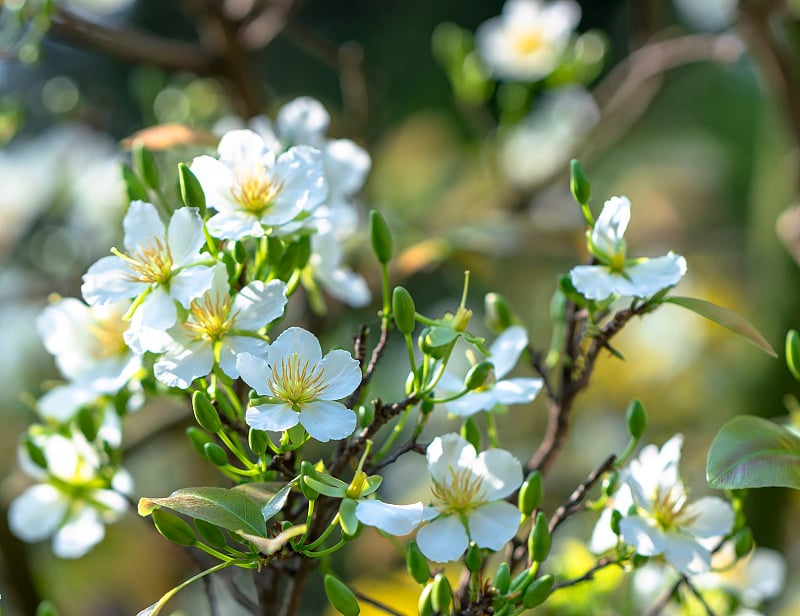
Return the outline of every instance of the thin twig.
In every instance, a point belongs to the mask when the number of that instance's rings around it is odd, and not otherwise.
[[[581,508],[581,504],[587,493],[596,482],[607,472],[612,469],[616,461],[616,455],[612,454],[606,458],[604,462],[589,474],[584,482],[581,483],[570,495],[567,501],[559,507],[554,513],[549,522],[549,528],[551,533],[571,515]]]
[[[595,575],[597,572],[610,566],[619,564],[619,561],[610,557],[603,557],[583,575],[577,578],[557,583],[553,587],[552,592],[562,589],[577,585],[581,583],[593,580]]]
[[[355,595],[360,601],[371,605],[377,609],[393,616],[406,616],[406,615],[390,607],[383,603],[364,594],[356,589],[352,589]]]

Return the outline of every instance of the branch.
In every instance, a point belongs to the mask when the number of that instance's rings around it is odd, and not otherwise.
[[[559,507],[554,513],[549,522],[549,528],[551,533],[571,515],[580,509],[580,505],[587,493],[596,482],[607,472],[612,469],[616,461],[616,455],[612,454],[598,467],[589,474],[584,482],[579,485],[571,494],[566,502]]]
[[[383,603],[372,598],[353,588],[354,595],[360,600],[371,605],[379,610],[384,612],[393,616],[406,616],[401,612],[397,611]]]

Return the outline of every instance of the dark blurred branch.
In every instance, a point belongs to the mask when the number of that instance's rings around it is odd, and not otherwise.
[[[582,508],[581,504],[587,493],[592,487],[604,474],[612,469],[616,462],[616,455],[612,454],[598,467],[589,474],[585,481],[580,484],[571,494],[566,503],[562,504],[554,513],[549,522],[549,527],[551,534],[571,515]]]

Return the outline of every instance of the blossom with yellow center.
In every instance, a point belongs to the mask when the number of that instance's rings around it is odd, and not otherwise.
[[[318,441],[339,440],[351,434],[356,424],[356,414],[338,401],[351,394],[359,385],[362,377],[360,365],[346,350],[333,350],[323,357],[319,342],[315,336],[302,328],[292,327],[283,332],[268,348],[264,358],[250,353],[241,353],[237,359],[237,368],[242,379],[261,396],[267,397],[267,401],[247,409],[245,420],[248,425],[259,430],[282,432],[300,423],[309,435]]]

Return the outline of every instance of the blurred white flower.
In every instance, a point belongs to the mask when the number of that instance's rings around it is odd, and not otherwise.
[[[612,295],[631,296],[643,298],[678,283],[687,271],[685,258],[671,252],[663,257],[628,259],[624,235],[630,220],[630,201],[624,196],[607,199],[589,235],[589,250],[600,264],[575,266],[570,273],[571,280],[576,289],[585,297],[592,300],[603,300]]]
[[[674,0],[674,4],[682,18],[691,26],[697,29],[707,31],[719,31],[732,25],[736,17],[738,0],[705,0],[701,2],[694,0]]]
[[[559,59],[580,19],[580,6],[572,0],[558,0],[548,3],[538,0],[508,0],[505,4],[501,15],[487,21],[478,28],[475,35],[476,48],[481,58],[491,73],[497,78],[524,81],[533,81],[546,77],[556,68]]]
[[[154,366],[155,376],[166,385],[187,389],[195,378],[210,374],[216,360],[224,373],[233,379],[239,376],[236,364],[236,356],[244,351],[258,356],[266,351],[267,343],[256,333],[271,321],[282,315],[286,304],[286,284],[281,280],[251,282],[232,297],[225,264],[219,263],[215,266],[212,287],[201,296],[192,300],[186,321],[180,322],[168,331],[169,339],[165,354],[158,359]]]
[[[319,342],[313,334],[297,326],[284,331],[268,348],[264,359],[245,352],[237,356],[237,368],[242,379],[255,390],[258,395],[269,397],[268,401],[248,408],[245,419],[248,425],[259,430],[282,432],[300,423],[312,438],[322,442],[344,438],[352,433],[356,425],[356,414],[338,401],[352,393],[360,384],[362,376],[359,364],[347,351],[339,349],[331,351],[323,357]]]
[[[124,470],[117,470],[110,481],[100,476],[101,463],[97,453],[80,433],[75,432],[68,438],[60,434],[41,435],[33,440],[42,452],[47,463],[47,469],[41,468],[28,458],[24,450],[20,455],[20,465],[41,482],[28,488],[10,504],[8,515],[9,527],[14,534],[24,541],[35,542],[53,536],[52,548],[55,554],[63,558],[80,558],[105,536],[105,524],[115,522],[128,508],[128,502],[124,494],[130,493],[132,486],[130,475]]]
[[[334,232],[330,230],[312,235],[311,242],[311,254],[308,264],[314,278],[316,278],[328,294],[348,305],[355,308],[367,306],[371,300],[371,293],[364,278],[342,263],[343,259],[341,244],[336,238]]]
[[[448,412],[461,417],[469,416],[483,410],[491,410],[497,405],[525,404],[533,401],[541,389],[543,382],[541,378],[517,377],[502,380],[516,365],[521,354],[528,345],[527,331],[521,326],[511,326],[501,333],[489,348],[490,354],[486,359],[494,364],[494,377],[486,384],[454,400],[443,403]],[[464,377],[460,378],[446,370],[437,387],[437,397],[451,397],[464,389]]]

